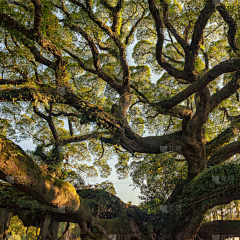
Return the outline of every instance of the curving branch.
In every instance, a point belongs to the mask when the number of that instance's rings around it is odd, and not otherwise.
[[[180,92],[176,95],[167,100],[159,101],[161,102],[153,103],[152,105],[157,108],[160,109],[170,110],[173,106],[175,106],[180,103],[186,99],[194,93],[199,91],[205,88],[210,82],[214,80],[221,75],[225,73],[231,72],[239,70],[240,66],[240,58],[235,58],[237,59],[232,59],[224,61],[218,64],[204,74],[198,81],[193,83],[184,90]]]
[[[146,9],[144,9],[142,14],[141,16],[132,27],[129,33],[126,38],[125,43],[125,45],[128,45],[131,37],[132,37],[133,34],[137,27],[143,19],[146,13]]]
[[[68,183],[59,182],[60,185],[56,184],[56,180],[41,170],[39,166],[17,145],[11,141],[1,136],[0,141],[0,156],[1,154],[0,163],[0,178],[6,180],[10,175],[13,180],[12,186],[20,191],[24,192],[28,195],[32,197],[41,203],[49,206],[55,208],[59,205],[66,205],[66,207],[75,206],[75,210],[76,212],[80,205],[80,200],[78,195],[73,187]],[[68,193],[66,196],[63,191],[59,191],[59,187],[65,189]]]
[[[11,192],[12,200],[8,198],[4,200],[4,197],[1,193],[0,201],[0,205],[4,205],[8,200],[11,206],[19,209],[19,205],[24,209],[39,209],[46,214],[50,212],[52,214],[56,216],[59,221],[66,221],[79,223],[81,230],[81,238],[91,233],[92,227],[100,234],[106,234],[93,217],[87,204],[78,194],[75,189],[71,184],[52,177],[41,169],[20,147],[4,137],[0,137],[0,179],[11,182],[11,184],[0,184],[1,186],[0,191],[4,191]],[[63,207],[64,213],[61,212],[57,209],[62,209]],[[20,201],[22,197],[25,201]]]
[[[232,201],[240,198],[240,193],[239,189],[240,183],[240,178],[238,173],[240,169],[239,164],[233,163],[225,163],[227,164],[212,167],[198,175],[198,176],[183,185],[180,193],[176,193],[175,198],[173,203],[169,202],[166,204],[170,206],[174,209],[179,209],[180,205],[180,210],[173,211],[163,216],[167,216],[165,217],[162,229],[160,229],[158,237],[160,238],[164,235],[164,231],[160,231],[165,228],[171,237],[177,239],[189,239],[192,237],[196,236],[199,229],[204,216],[208,210],[217,205],[227,204]],[[221,177],[225,177],[227,180],[230,176],[232,179],[223,182]],[[179,224],[173,225],[168,223],[174,221]],[[219,181],[213,177],[219,176],[220,181]],[[178,231],[178,229],[184,229],[184,231]],[[199,226],[194,228],[195,225]]]
[[[189,56],[187,56],[185,60],[186,60],[184,70],[187,72],[193,72],[195,69],[195,63],[200,47],[200,42],[203,37],[203,32],[210,18],[214,12],[216,7],[212,0],[208,0],[204,8],[203,9],[200,13],[199,17],[194,26],[194,28],[191,43],[190,48],[190,52]]]
[[[162,0],[160,1],[163,8],[163,20],[165,25],[169,31],[170,32],[171,32],[179,44],[180,44],[184,51],[187,56],[189,53],[189,46],[187,42],[182,38],[174,27],[171,23],[168,17],[169,11],[169,7],[167,2],[165,1],[167,0]]]
[[[193,74],[189,74],[184,71],[179,70],[175,68],[170,64],[163,59],[162,56],[163,45],[164,41],[164,37],[162,29],[163,29],[163,24],[160,15],[159,11],[156,6],[154,2],[154,0],[148,0],[149,8],[152,15],[155,21],[155,26],[157,33],[157,38],[158,38],[156,46],[156,58],[160,66],[166,70],[170,75],[178,79],[187,80],[185,81],[193,82],[195,81],[195,77]],[[176,31],[175,34],[177,34]],[[169,27],[170,29],[170,24]]]
[[[239,55],[239,50],[240,50],[236,43],[236,39],[235,41],[237,30],[237,23],[228,12],[225,5],[221,3],[221,4],[218,5],[217,8],[218,11],[221,16],[228,25],[229,26],[228,35],[228,41],[230,46],[235,53]]]

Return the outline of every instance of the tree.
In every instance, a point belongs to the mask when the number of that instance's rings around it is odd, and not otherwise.
[[[164,0],[120,1],[37,0],[1,1],[0,11],[1,37],[1,61],[0,98],[2,111],[0,178],[4,180],[11,180],[11,185],[2,185],[2,190],[24,200],[11,202],[12,208],[17,208],[21,205],[27,212],[30,208],[26,203],[36,203],[35,209],[41,209],[45,214],[42,220],[42,237],[50,236],[54,239],[54,226],[58,224],[56,220],[51,220],[51,214],[67,221],[79,223],[81,230],[81,237],[98,238],[106,236],[106,231],[111,233],[125,231],[124,234],[138,231],[134,238],[169,239],[192,239],[197,235],[205,214],[210,208],[239,199],[239,165],[235,158],[239,152],[238,132],[240,119],[238,112],[240,65],[237,21],[239,20],[239,1],[223,2],[213,0],[199,1],[182,0],[177,2]],[[95,156],[94,163],[99,169],[102,176],[107,176],[110,170],[106,160],[116,153],[119,159],[117,170],[122,178],[129,172],[129,160],[142,158],[147,155],[168,154],[177,161],[178,154],[187,165],[185,172],[186,178],[182,179],[166,192],[165,211],[152,216],[146,216],[136,207],[128,207],[122,204],[120,218],[125,225],[120,224],[116,214],[113,221],[120,229],[113,229],[112,225],[100,218],[98,213],[91,209],[70,184],[62,180],[68,178],[72,161],[76,163],[82,159],[90,158],[89,149]],[[8,139],[16,137],[16,132],[27,138],[30,133],[37,146],[36,151],[28,154]],[[136,64],[130,67],[127,55],[127,47],[136,41],[132,55]],[[95,168],[79,164],[77,168],[95,175]],[[151,71],[161,76],[155,84],[151,80]],[[64,213],[57,212],[56,205],[65,207]],[[64,127],[64,118],[68,122],[69,132]],[[2,207],[6,207],[6,198],[2,197]],[[143,136],[147,130],[150,136]],[[22,212],[17,215],[31,214]]]

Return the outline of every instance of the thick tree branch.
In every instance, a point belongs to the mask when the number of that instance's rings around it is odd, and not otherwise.
[[[212,154],[212,155],[208,160],[208,166],[214,166],[219,164],[223,162],[228,160],[230,158],[236,154],[240,153],[240,141],[238,141],[226,145],[220,148]]]
[[[167,229],[171,237],[175,237],[175,239],[190,239],[186,236],[195,236],[199,229],[204,216],[209,209],[217,205],[226,204],[230,203],[232,201],[240,198],[240,193],[239,189],[240,183],[240,177],[238,173],[240,170],[239,164],[233,163],[228,163],[226,164],[212,167],[205,171],[200,174],[192,180],[186,183],[183,187],[180,193],[176,194],[173,202],[168,201],[168,205],[170,205],[173,209],[177,209],[177,206],[181,206],[181,211],[171,211],[166,217],[168,219],[164,219],[163,225],[163,229]],[[224,176],[227,180],[231,175],[232,181],[228,180],[223,182],[222,179]],[[176,221],[178,224],[174,225],[170,224],[172,221]],[[221,181],[214,180],[217,175]],[[178,231],[178,229],[183,229],[184,227],[187,231]],[[197,223],[198,228],[194,227]],[[161,234],[159,235],[161,239]]]
[[[29,205],[29,200],[25,201],[28,205],[27,206],[18,201],[12,202],[14,205],[19,203],[23,208],[36,207],[41,209],[46,208],[45,212],[51,212],[60,220],[79,223],[81,230],[81,237],[89,233],[89,229],[93,227],[101,234],[105,234],[102,228],[98,227],[94,217],[93,217],[87,204],[77,193],[74,187],[68,183],[52,177],[42,170],[40,168],[19,146],[1,136],[0,141],[0,179],[6,180],[11,182],[11,184],[16,190],[13,195],[13,197],[22,197],[26,198],[23,193],[24,193],[31,198],[38,201],[41,204],[35,203]],[[64,213],[59,212],[56,208],[64,210]],[[4,185],[9,191],[10,185]],[[5,203],[0,200],[0,204]],[[53,208],[51,211],[49,207]]]
[[[15,80],[9,79],[0,79],[0,85],[10,84],[14,85],[18,85],[23,84],[29,81],[26,79]]]
[[[232,126],[227,128],[222,132],[215,138],[209,142],[205,145],[206,149],[206,152],[207,156],[211,156],[216,150],[226,143],[228,143],[239,131],[237,127]]]
[[[236,59],[232,59],[222,62],[219,64],[215,66],[207,72],[196,82],[187,87],[187,88],[171,98],[170,99],[161,101],[157,103],[153,103],[152,106],[153,106],[161,110],[161,109],[165,109],[166,111],[170,110],[173,106],[175,106],[180,103],[186,99],[194,93],[199,91],[205,88],[207,85],[209,83],[224,73],[232,72],[235,71],[239,70],[240,66],[240,59],[238,58]]]
[[[68,183],[63,184],[60,180],[59,185],[58,185],[56,180],[41,170],[37,164],[17,145],[3,137],[1,137],[0,160],[0,178],[6,180],[10,175],[14,180],[12,186],[19,190],[24,192],[32,197],[41,203],[55,208],[59,205],[64,205],[67,207],[75,206],[74,210],[77,211],[80,205],[80,200],[78,195],[73,187]],[[59,191],[59,190],[60,185],[67,192]]]
[[[237,71],[234,75],[231,81],[230,81],[221,89],[218,92],[211,96],[210,103],[210,111],[213,111],[223,100],[228,98],[229,97],[237,91],[238,88],[239,90],[240,84],[240,80],[239,82],[240,76],[240,71]]]

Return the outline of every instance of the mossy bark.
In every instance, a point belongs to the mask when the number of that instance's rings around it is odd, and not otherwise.
[[[175,209],[181,205],[181,212],[171,212],[150,217],[143,214],[137,207],[123,203],[119,198],[104,191],[91,189],[76,191],[74,187],[70,184],[54,178],[42,171],[39,167],[20,147],[4,138],[0,138],[1,142],[0,147],[0,178],[6,180],[11,180],[10,184],[1,184],[0,207],[9,207],[15,209],[20,207],[23,210],[41,210],[44,216],[48,215],[62,222],[68,221],[78,223],[81,229],[81,239],[107,239],[109,234],[116,235],[130,235],[132,240],[154,239],[169,240],[191,240],[196,236],[200,228],[203,217],[207,210],[217,205],[229,203],[233,200],[240,199],[240,166],[235,163],[228,163],[212,167],[202,172],[192,179],[188,180],[173,193],[166,203]],[[221,184],[213,181],[213,176],[220,176],[231,177],[233,181],[228,181]],[[60,206],[62,211],[56,209]]]

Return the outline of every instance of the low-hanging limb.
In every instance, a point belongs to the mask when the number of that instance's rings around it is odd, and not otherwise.
[[[107,238],[107,235],[112,234],[128,234],[134,236],[136,240],[145,239],[148,234],[148,230],[144,226],[142,222],[150,220],[147,215],[142,212],[138,207],[126,204],[117,197],[103,190],[89,189],[83,189],[77,191],[81,199],[82,204],[87,201],[92,207],[91,213],[87,206],[85,206],[85,211],[89,211],[89,214],[96,218],[91,230],[93,234],[91,239],[100,239],[100,233]],[[80,217],[78,213],[73,211],[69,214],[64,208],[64,206],[58,209],[45,205],[41,204],[26,194],[15,189],[9,184],[0,184],[0,207],[7,208],[20,218],[25,226],[41,226],[46,215],[51,216],[52,219],[58,219],[59,222],[74,222],[79,224],[83,229],[84,219]],[[112,221],[117,224],[113,229]],[[9,195],[13,196],[9,201],[8,197]],[[106,234],[100,232],[104,229]],[[95,232],[97,228],[99,232]],[[139,236],[143,233],[142,237]]]
[[[41,204],[45,205],[54,209],[55,212],[58,212],[57,208],[64,208],[65,213],[68,217],[69,221],[74,221],[81,224],[82,234],[87,234],[90,230],[91,227],[96,226],[95,219],[91,214],[88,205],[81,199],[72,185],[68,183],[52,177],[41,169],[20,147],[4,137],[0,137],[0,142],[0,179],[11,182],[11,186],[36,200]],[[17,204],[16,200],[13,204]],[[27,207],[29,208],[29,203]]]

